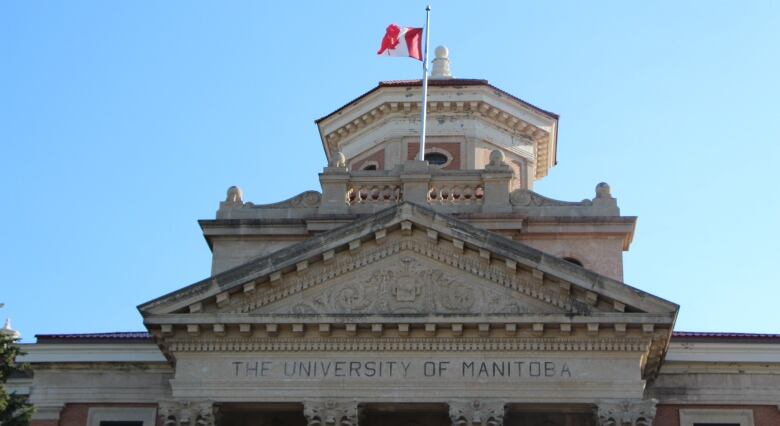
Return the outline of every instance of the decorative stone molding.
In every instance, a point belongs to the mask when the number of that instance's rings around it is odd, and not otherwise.
[[[545,197],[533,191],[525,189],[516,189],[510,195],[510,201],[513,206],[532,206],[536,207],[551,206],[590,206],[593,204],[591,200],[586,199],[580,202],[568,202]]]
[[[498,400],[457,400],[449,402],[449,415],[453,426],[503,426],[506,402]]]
[[[159,415],[163,417],[164,426],[215,426],[215,408],[212,401],[161,401],[159,404]]]
[[[597,409],[598,424],[601,426],[651,426],[655,417],[657,400],[653,399],[647,400],[630,400],[603,402],[599,403]]]
[[[307,421],[307,426],[358,426],[358,405],[357,401],[328,400],[304,400],[304,408],[303,413]]]
[[[571,297],[559,294],[546,288],[540,283],[532,283],[527,272],[513,271],[507,268],[505,264],[492,263],[488,265],[478,259],[473,259],[469,256],[464,256],[457,250],[439,246],[435,241],[419,241],[413,238],[394,239],[375,249],[364,249],[356,256],[339,256],[333,261],[327,264],[314,264],[291,280],[285,279],[282,285],[262,291],[257,291],[238,304],[231,307],[229,311],[237,313],[248,313],[287,297],[336,278],[350,272],[360,269],[405,250],[410,250],[415,253],[446,264],[523,294],[569,312],[588,313],[590,310],[580,303],[575,303]]]
[[[463,337],[385,338],[381,340],[369,337],[352,337],[348,338],[328,337],[318,337],[305,340],[286,338],[255,338],[238,340],[230,338],[202,340],[192,339],[173,339],[166,341],[170,351],[177,352],[229,352],[240,351],[287,352],[291,351],[300,352],[325,351],[330,352],[459,352],[480,351],[511,352],[581,352],[585,351],[606,352],[643,352],[647,350],[650,343],[648,339],[634,338],[601,338],[584,340],[579,338],[501,338],[491,337],[471,338]]]
[[[33,414],[32,419],[33,421],[42,420],[59,420],[61,412],[64,407],[64,403],[60,404],[43,404],[35,403],[35,411]]]

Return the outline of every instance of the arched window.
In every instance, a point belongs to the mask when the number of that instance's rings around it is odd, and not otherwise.
[[[568,262],[572,263],[581,267],[583,266],[582,262],[575,258],[571,257],[564,257],[563,259]]]
[[[427,162],[432,165],[441,166],[447,163],[450,159],[445,154],[437,152],[430,152],[425,154],[424,159]]]
[[[373,171],[377,170],[377,166],[374,164],[371,164],[364,166],[362,170],[367,171]]]

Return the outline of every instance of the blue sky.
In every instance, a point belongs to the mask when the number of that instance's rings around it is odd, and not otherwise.
[[[385,27],[391,22],[418,27],[424,20],[424,2],[295,2],[101,1],[38,2],[4,1],[0,5],[0,215],[4,236],[0,249],[0,302],[7,303],[0,317],[10,317],[28,342],[37,333],[143,330],[135,305],[208,276],[211,256],[195,220],[212,217],[228,185],[241,185],[246,199],[258,203],[279,201],[307,189],[319,189],[317,173],[326,162],[314,121],[385,80],[419,78],[419,65],[415,61],[374,56]],[[625,282],[682,305],[677,330],[780,332],[779,298],[780,226],[780,107],[780,3],[771,1],[547,2],[432,1],[431,45],[447,44],[456,77],[481,78],[540,107],[561,114],[557,167],[534,188],[546,196],[573,201],[592,196],[596,182],[609,181],[624,215],[639,216],[633,245],[625,255]]]

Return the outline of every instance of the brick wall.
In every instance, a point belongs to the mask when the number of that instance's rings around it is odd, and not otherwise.
[[[54,420],[37,420],[32,422],[30,426],[86,426],[87,422],[89,409],[92,407],[156,407],[156,404],[120,404],[98,403],[91,404],[87,403],[77,403],[73,404],[66,404],[62,411],[58,422]],[[159,416],[157,419],[157,426],[162,426],[162,420]]]

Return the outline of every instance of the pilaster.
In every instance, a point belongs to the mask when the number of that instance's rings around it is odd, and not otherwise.
[[[651,426],[655,417],[657,400],[653,399],[647,400],[633,400],[611,401],[604,401],[599,403],[597,409],[597,418],[599,426]]]
[[[504,401],[488,399],[481,399],[477,400],[454,400],[449,402],[449,415],[453,426],[502,426],[504,421],[505,405]]]
[[[307,421],[307,426],[358,426],[358,402],[353,400],[318,400],[304,400],[304,415]]]

